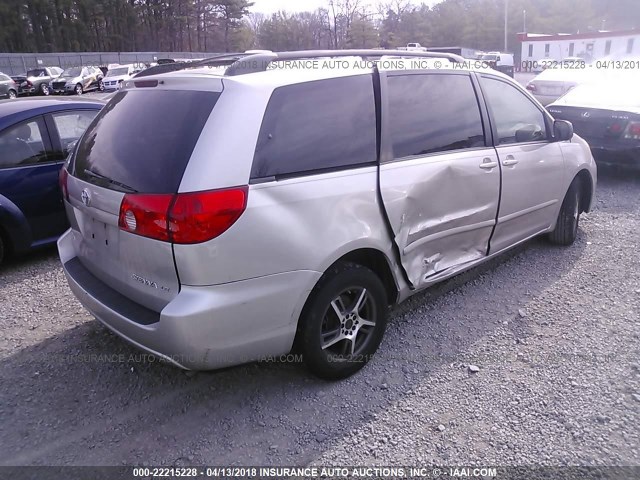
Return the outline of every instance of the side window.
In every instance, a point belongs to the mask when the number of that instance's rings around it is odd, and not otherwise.
[[[3,74],[0,74],[0,81],[9,81],[10,79],[9,77]]]
[[[85,77],[89,75],[89,71],[86,67],[82,69],[81,74],[82,77]]]
[[[497,145],[547,140],[547,133],[544,115],[527,96],[512,85],[503,81],[486,77],[481,77],[480,81],[498,133]]]
[[[376,118],[372,75],[362,75],[351,77],[317,81],[277,88],[272,95],[265,114],[259,135],[251,173],[251,178],[258,178],[364,164],[376,161]]]
[[[73,147],[75,143],[82,135],[98,112],[95,110],[82,110],[78,111],[71,111],[51,114],[59,135],[61,143],[63,156],[66,157],[69,152]]]
[[[8,128],[0,133],[0,168],[9,168],[34,164],[48,160],[48,156],[44,146],[41,133],[43,124],[41,119],[27,121]]]
[[[392,76],[388,78],[389,92],[389,112],[391,140],[393,145],[394,158],[398,158],[485,146],[483,125],[476,95],[470,77],[466,75],[434,74]]]

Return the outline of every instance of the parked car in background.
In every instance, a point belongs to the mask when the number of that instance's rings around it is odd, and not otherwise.
[[[18,90],[18,85],[10,76],[0,73],[0,99],[4,98],[13,99],[17,98]]]
[[[103,79],[104,75],[98,67],[90,66],[85,67],[74,67],[67,69],[56,79],[50,83],[50,89],[52,93],[61,94],[73,94],[80,95],[88,91],[95,90],[104,90]]]
[[[557,245],[574,243],[581,213],[590,210],[597,172],[588,145],[573,133],[569,122],[555,120],[517,82],[490,69],[438,68],[409,71],[360,67],[281,70],[269,68],[269,63],[329,57],[352,58],[414,57],[441,59],[443,54],[381,50],[239,54],[227,71],[183,65],[179,71],[132,80],[112,98],[86,132],[61,175],[70,228],[58,241],[61,262],[73,293],[96,318],[127,341],[186,369],[212,369],[285,354],[295,345],[313,373],[332,380],[353,374],[374,356],[385,332],[387,307],[541,234]],[[202,63],[225,66],[232,54]],[[449,55],[452,63],[465,59]]]
[[[588,142],[596,162],[600,164],[621,166],[640,169],[640,96],[637,79],[630,75],[618,75],[616,79],[610,78],[606,81],[578,85],[546,108],[556,118],[571,121],[575,131]]]
[[[530,81],[528,83],[526,88],[541,104],[545,106],[553,102],[559,98],[580,83],[587,81],[599,73],[582,67],[576,62],[575,67],[572,65],[555,68],[548,68],[544,70]]]
[[[412,43],[408,43],[406,47],[407,52],[408,51],[417,51],[426,52],[427,48],[422,46],[420,43],[414,43],[416,42]]]
[[[103,80],[104,87],[105,91],[114,91],[120,89],[123,82],[130,79],[135,72],[135,67],[132,65],[122,65],[110,68]]]
[[[68,226],[58,182],[58,176],[62,165],[70,150],[102,107],[103,102],[47,98],[49,99],[29,99],[13,102],[0,102],[0,263],[9,253],[20,253],[36,247],[54,242]]]
[[[45,95],[45,96],[50,94],[50,90],[49,85],[51,81],[59,77],[63,70],[58,67],[45,67],[41,68],[37,68],[27,71],[26,74],[12,77],[19,86],[18,94],[21,95],[34,94]]]
[[[492,68],[505,74],[512,78],[514,77],[514,59],[513,54],[497,52],[488,52],[479,56],[479,60],[488,64]]]

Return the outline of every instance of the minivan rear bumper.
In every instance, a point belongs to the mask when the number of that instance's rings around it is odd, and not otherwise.
[[[114,291],[84,268],[75,253],[69,230],[57,242],[65,274],[72,291],[87,310],[112,331],[135,346],[184,369],[205,370],[220,368],[265,359],[273,359],[290,351],[294,340],[298,318],[308,295],[322,273],[311,271],[295,271],[213,286],[182,286],[179,294],[159,313],[149,311]]]

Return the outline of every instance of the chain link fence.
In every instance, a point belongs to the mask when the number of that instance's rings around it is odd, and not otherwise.
[[[111,64],[148,64],[164,58],[181,59],[198,59],[210,57],[216,55],[215,53],[170,52],[76,52],[72,53],[35,53],[31,54],[9,53],[0,53],[0,72],[10,75],[18,75],[34,68],[55,66],[63,68],[82,66],[107,66]]]

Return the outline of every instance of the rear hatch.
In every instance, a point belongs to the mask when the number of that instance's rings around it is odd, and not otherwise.
[[[132,199],[141,199],[142,205],[136,210],[137,222],[162,229],[161,221],[144,210],[144,202],[160,200],[169,203],[178,191],[182,177],[201,132],[219,97],[219,92],[175,89],[175,85],[161,90],[156,82],[143,85],[157,88],[134,88],[121,91],[114,96],[88,128],[67,168],[66,191],[71,228],[75,230],[74,241],[79,260],[92,274],[108,286],[141,305],[156,311],[162,310],[179,292],[179,281],[175,266],[172,245],[167,238],[159,239],[134,233],[136,216],[124,217],[121,213],[122,205]],[[129,222],[129,231],[123,227],[123,222]]]

